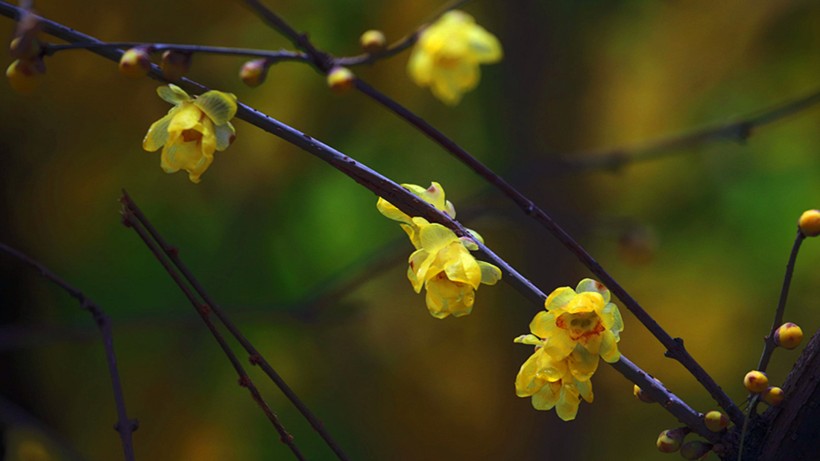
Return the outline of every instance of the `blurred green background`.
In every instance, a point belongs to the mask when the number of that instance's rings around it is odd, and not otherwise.
[[[231,460],[290,459],[290,454],[243,389],[226,359],[178,290],[135,235],[120,224],[117,198],[125,187],[207,287],[354,459],[633,460],[662,458],[653,446],[658,433],[677,423],[657,406],[638,403],[631,395],[632,384],[603,364],[594,378],[595,404],[582,404],[577,420],[566,423],[514,396],[513,378],[532,349],[512,343],[538,310],[505,284],[480,288],[472,316],[434,320],[405,278],[405,258],[412,249],[398,227],[375,212],[375,195],[295,147],[238,120],[236,143],[217,157],[199,185],[159,170],[159,154],[142,152],[140,142],[149,125],[170,108],[155,95],[156,81],[121,78],[114,64],[81,50],[50,57],[45,83],[28,98],[0,83],[0,208],[2,240],[36,257],[98,302],[111,315],[129,413],[141,422],[134,441],[141,460]],[[554,161],[563,153],[642,144],[659,137],[730,120],[815,91],[820,85],[820,3],[808,1],[623,2],[562,0],[537,2],[474,2],[464,8],[504,44],[504,62],[482,68],[482,84],[453,109],[440,103],[406,77],[406,53],[356,73],[430,121],[549,210],[674,335],[684,337],[691,352],[736,401],[744,398],[741,376],[756,365],[777,299],[798,215],[820,203],[820,106],[755,131],[745,146],[724,141],[698,147],[666,159],[631,165],[616,172],[557,175]],[[236,78],[241,59],[196,55],[190,76],[330,144],[397,181],[426,185],[439,180],[468,226],[481,231],[489,246],[547,292],[590,275],[567,251],[475,175],[387,111],[358,94],[332,95],[319,74],[300,64],[274,65],[263,87],[248,89]],[[0,395],[40,419],[57,437],[20,422],[19,413],[2,412],[8,459],[70,459],[67,445],[91,460],[121,459],[113,402],[102,347],[91,319],[72,299],[5,255],[0,258]],[[38,0],[40,14],[99,38],[278,49],[289,45],[238,2],[214,1],[67,2]],[[441,4],[430,0],[367,1],[267,1],[321,48],[340,55],[357,54],[359,33],[378,27],[393,41],[412,30]],[[701,412],[716,406],[624,308],[626,326],[620,350]],[[820,247],[809,240],[800,255],[786,317],[810,335],[817,329]],[[309,459],[332,459],[332,454],[275,388],[253,369],[253,377]],[[777,351],[769,378],[781,383],[798,353]],[[13,21],[2,18],[0,36],[12,37]],[[45,456],[22,449],[32,443],[43,444]]]

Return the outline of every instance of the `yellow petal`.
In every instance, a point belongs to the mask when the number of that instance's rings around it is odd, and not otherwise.
[[[599,356],[596,354],[592,354],[583,347],[577,346],[570,355],[568,361],[569,369],[573,377],[580,381],[589,381],[590,379],[597,369],[599,362]]]
[[[233,140],[235,136],[235,128],[230,122],[223,125],[215,125],[216,147],[216,151],[223,151],[229,147]]]
[[[170,85],[158,87],[156,91],[160,98],[169,103],[175,105],[181,104],[182,102],[191,101],[192,99],[184,90],[173,84],[168,84]]]
[[[480,26],[476,25],[468,29],[467,36],[467,41],[471,56],[478,62],[483,63],[493,63],[498,61],[503,57],[503,53],[501,45],[498,39],[493,35]]]
[[[154,152],[162,147],[168,140],[168,129],[174,114],[175,109],[172,109],[168,114],[152,124],[149,128],[143,140],[143,149],[149,152]]]
[[[453,231],[440,224],[432,223],[420,228],[420,238],[421,246],[432,253],[437,252],[453,242],[458,242],[458,238]]]
[[[579,392],[579,394],[583,399],[589,403],[592,403],[594,398],[591,381],[576,381],[575,384]]]
[[[597,292],[603,297],[604,303],[609,303],[611,298],[610,292],[604,285],[597,281],[589,278],[586,278],[580,281],[576,289],[577,293],[588,292]]]
[[[531,332],[541,338],[548,338],[554,334],[558,334],[556,325],[555,324],[555,316],[547,311],[541,311],[535,315],[529,326]]]
[[[602,335],[602,339],[600,349],[600,355],[603,360],[609,363],[614,363],[620,360],[620,353],[618,349],[615,335],[609,331],[605,331]]]
[[[502,273],[500,269],[492,264],[482,261],[477,261],[478,266],[480,267],[481,275],[481,284],[493,285],[497,283],[502,277]]]
[[[537,350],[522,364],[516,377],[515,382],[516,395],[520,397],[525,397],[530,396],[539,391],[547,381],[543,379],[538,379],[537,373],[538,369],[539,354]]]
[[[561,387],[560,383],[548,383],[539,389],[540,390],[532,396],[532,406],[537,410],[549,411],[557,404],[560,397],[560,391]]]
[[[560,396],[556,405],[556,412],[560,419],[567,421],[575,420],[580,402],[578,391],[573,384],[565,384],[561,387]]]
[[[230,121],[235,115],[237,111],[236,97],[235,95],[214,90],[211,90],[201,95],[194,100],[194,104],[199,108],[217,125],[223,125]]]
[[[200,109],[193,104],[189,103],[183,103],[173,110],[173,116],[169,125],[168,130],[169,133],[181,133],[182,131],[195,128],[199,124],[202,117],[202,113]]]
[[[410,223],[411,221],[410,217],[389,202],[383,198],[379,197],[377,204],[377,208],[379,212],[389,219],[397,221],[406,223]]]
[[[415,47],[408,62],[408,73],[412,80],[419,86],[428,86],[432,83],[433,65],[433,57],[421,47]]]
[[[560,287],[552,292],[545,301],[545,309],[550,310],[558,309],[563,307],[576,296],[576,292],[571,287]]]

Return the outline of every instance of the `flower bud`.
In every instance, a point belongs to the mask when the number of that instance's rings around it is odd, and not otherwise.
[[[171,81],[176,81],[183,77],[187,73],[190,68],[191,62],[191,54],[183,52],[171,50],[167,50],[162,55],[160,66],[164,78]]]
[[[764,392],[768,387],[768,378],[764,373],[754,370],[747,373],[744,378],[744,385],[749,392],[757,394]]]
[[[16,91],[20,93],[27,94],[33,92],[39,84],[43,75],[45,74],[45,65],[41,58],[31,59],[17,60],[13,61],[6,71],[6,75],[9,81],[10,86]]]
[[[36,38],[26,36],[14,37],[10,44],[10,55],[16,59],[31,59],[37,57],[39,57],[42,52],[42,46]]]
[[[386,45],[386,39],[384,33],[378,30],[369,30],[360,35],[360,44],[363,50],[368,53],[375,53],[383,50]]]
[[[145,76],[151,67],[150,55],[145,48],[135,47],[124,52],[121,57],[119,64],[119,69],[120,73],[128,77],[135,78]]]
[[[715,432],[719,432],[723,430],[727,427],[729,423],[729,419],[722,412],[718,411],[708,411],[704,416],[704,422],[707,428],[711,431]]]
[[[636,398],[645,403],[654,403],[654,400],[650,397],[648,393],[644,392],[636,383],[633,387],[633,394]]]
[[[665,430],[660,433],[656,443],[658,450],[664,453],[671,453],[679,450],[684,439],[689,432],[689,428],[676,428],[678,429]]]
[[[820,235],[820,210],[812,209],[804,212],[799,219],[798,224],[800,231],[806,236],[811,237]]]
[[[250,87],[255,87],[261,85],[265,80],[269,66],[266,59],[255,59],[244,63],[240,70],[239,75],[241,80]]]
[[[680,450],[680,453],[683,458],[689,460],[697,460],[703,458],[712,448],[712,444],[701,441],[691,441],[684,443]]]
[[[331,90],[337,93],[342,93],[348,91],[354,86],[355,76],[352,71],[344,67],[335,67],[327,74],[327,83]]]
[[[802,329],[797,325],[791,322],[787,322],[777,328],[774,334],[774,341],[776,345],[790,350],[798,347],[802,340],[803,336]]]
[[[772,406],[779,405],[783,401],[785,397],[784,392],[780,387],[770,387],[765,391],[763,392],[762,397],[763,401]]]

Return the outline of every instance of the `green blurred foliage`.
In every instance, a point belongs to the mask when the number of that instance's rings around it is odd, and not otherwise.
[[[291,145],[240,121],[235,145],[218,155],[200,185],[190,184],[186,174],[164,175],[157,155],[140,150],[143,133],[170,108],[154,94],[156,81],[124,79],[112,63],[80,50],[49,57],[46,81],[34,96],[22,97],[0,84],[3,238],[47,264],[98,302],[111,315],[129,411],[141,421],[135,440],[139,459],[168,460],[288,459],[289,455],[260,411],[237,384],[231,367],[171,281],[133,233],[120,225],[117,197],[125,187],[199,277],[354,459],[656,459],[655,437],[677,423],[658,407],[635,402],[630,383],[604,365],[594,377],[595,404],[582,404],[577,421],[563,424],[553,413],[539,413],[513,394],[512,379],[531,350],[511,343],[538,310],[505,284],[479,289],[473,315],[460,319],[433,320],[405,278],[404,259],[411,249],[397,226],[378,215],[372,193]],[[564,224],[673,335],[683,337],[692,353],[736,401],[743,399],[742,375],[756,364],[777,298],[798,215],[806,208],[820,207],[820,109],[814,108],[756,131],[746,144],[713,143],[661,160],[627,166],[620,171],[561,177],[552,174],[556,153],[645,144],[655,138],[729,120],[817,90],[820,76],[818,2],[619,2],[565,1],[512,4],[478,2],[465,8],[505,44],[505,61],[482,69],[482,84],[456,108],[446,107],[406,78],[406,53],[355,72],[431,122],[527,192]],[[491,247],[547,292],[589,275],[562,247],[436,145],[360,94],[331,95],[321,75],[297,63],[274,65],[264,86],[249,90],[236,78],[241,59],[195,55],[191,77],[217,89],[236,93],[240,100],[331,145],[402,183],[442,183],[468,226],[478,229]],[[26,406],[91,460],[118,459],[118,440],[111,428],[115,415],[103,353],[90,318],[67,296],[15,263],[3,261],[4,274],[22,281],[23,303],[0,302],[26,334],[5,340],[3,395]],[[45,0],[36,2],[41,14],[101,39],[170,42],[278,49],[289,45],[238,2],[190,1],[73,2]],[[267,2],[324,49],[342,55],[356,54],[359,33],[380,27],[392,41],[410,32],[440,5],[435,1],[287,1]],[[627,312],[621,350],[700,411],[714,408],[708,396],[680,366],[662,356],[662,349]],[[787,315],[810,335],[818,328],[817,242],[808,241],[799,259]],[[331,454],[274,387],[255,374],[261,390],[310,459],[331,459]],[[648,252],[618,244],[635,225],[653,234]],[[777,351],[769,377],[781,383],[797,354]],[[358,276],[365,280],[339,295],[331,290]],[[0,32],[11,37],[14,23],[2,18]],[[317,308],[305,301],[332,292]],[[15,450],[25,437],[14,435],[7,449]],[[61,459],[59,446],[46,444],[54,459]],[[372,268],[386,257],[390,268]]]

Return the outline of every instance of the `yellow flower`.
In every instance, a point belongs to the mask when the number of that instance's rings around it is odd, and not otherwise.
[[[531,344],[537,343],[535,352],[521,367],[515,381],[516,394],[520,397],[532,397],[531,403],[535,409],[548,411],[555,408],[558,415],[563,421],[570,421],[576,417],[581,398],[591,404],[593,400],[592,384],[590,380],[580,380],[574,377],[570,371],[570,357],[560,361],[555,361],[546,353],[538,340],[533,341],[530,334],[526,337],[517,338],[516,342]]]
[[[171,83],[166,87],[159,87],[156,92],[164,100],[174,105],[167,115],[151,125],[143,141],[143,148],[151,153],[162,147],[161,166],[166,173],[173,173],[183,169],[189,173],[189,179],[196,184],[200,181],[200,177],[210,165],[215,151],[223,151],[230,145],[235,136],[235,130],[230,121],[235,115],[237,110],[236,97],[232,94],[215,91],[209,91],[195,98],[191,98],[185,91]]]
[[[429,203],[452,218],[455,218],[456,213],[453,205],[450,201],[445,199],[445,192],[439,183],[432,181],[430,187],[426,188],[413,184],[402,184],[403,187],[426,202]],[[419,249],[418,229],[413,223],[411,217],[403,212],[383,198],[379,197],[377,204],[377,208],[381,214],[390,219],[400,222],[401,227],[408,235],[415,248]]]
[[[461,11],[453,10],[444,14],[433,24],[422,31],[408,62],[408,72],[417,85],[424,87],[429,86],[436,97],[449,105],[457,104],[464,93],[473,89],[478,84],[480,77],[479,64],[493,63],[499,61],[503,54],[501,46],[497,38],[475,23],[473,17]]]

